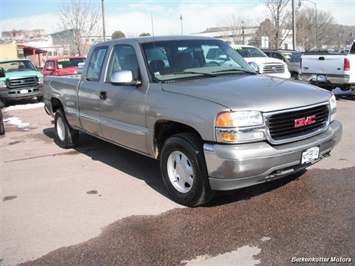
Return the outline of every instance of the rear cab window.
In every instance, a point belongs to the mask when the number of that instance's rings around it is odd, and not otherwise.
[[[103,67],[103,64],[108,48],[107,46],[103,46],[101,47],[96,47],[92,54],[90,59],[89,59],[87,72],[86,79],[89,81],[94,81],[99,82]]]

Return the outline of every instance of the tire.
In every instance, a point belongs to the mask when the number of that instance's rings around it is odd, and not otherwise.
[[[3,117],[2,112],[0,107],[0,135],[4,135],[5,133],[5,128],[3,120]]]
[[[38,96],[36,97],[38,102],[43,102],[44,101],[44,97],[42,96]]]
[[[79,131],[71,128],[66,119],[63,108],[60,108],[56,111],[54,119],[55,127],[55,141],[59,147],[67,149],[75,147],[78,143],[79,137]]]
[[[213,197],[215,192],[211,190],[209,183],[206,165],[202,148],[203,144],[202,140],[194,134],[188,133],[181,133],[173,136],[166,140],[161,153],[160,162],[161,173],[163,181],[169,193],[176,202],[183,205],[193,207],[198,206],[209,201]]]

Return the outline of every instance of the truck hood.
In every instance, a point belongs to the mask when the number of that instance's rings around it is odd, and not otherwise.
[[[253,62],[254,62],[258,64],[275,63],[283,64],[284,63],[280,60],[275,58],[267,57],[246,57],[244,58],[248,63]]]
[[[186,95],[217,103],[232,110],[258,110],[264,112],[280,110],[309,105],[326,101],[331,97],[331,93],[325,90],[308,84],[290,80],[271,77],[252,75],[241,75],[239,76],[224,76],[209,78],[198,78],[191,80],[182,80],[175,83],[163,83],[162,88],[164,91]]]
[[[7,72],[4,74],[7,75],[3,78],[0,79],[15,78],[23,78],[37,76],[39,78],[43,77],[43,76],[40,72],[36,71],[28,70],[30,71],[25,71]]]

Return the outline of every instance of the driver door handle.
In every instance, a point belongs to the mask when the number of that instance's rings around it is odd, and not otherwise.
[[[106,100],[107,98],[107,92],[105,91],[101,91],[100,94],[100,99],[102,100]]]

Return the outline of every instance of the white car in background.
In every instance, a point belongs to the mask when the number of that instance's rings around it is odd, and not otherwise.
[[[269,58],[266,54],[256,47],[248,45],[230,45],[258,72],[258,73],[270,76],[283,78],[287,79],[291,77],[287,64],[280,60],[275,58]]]

